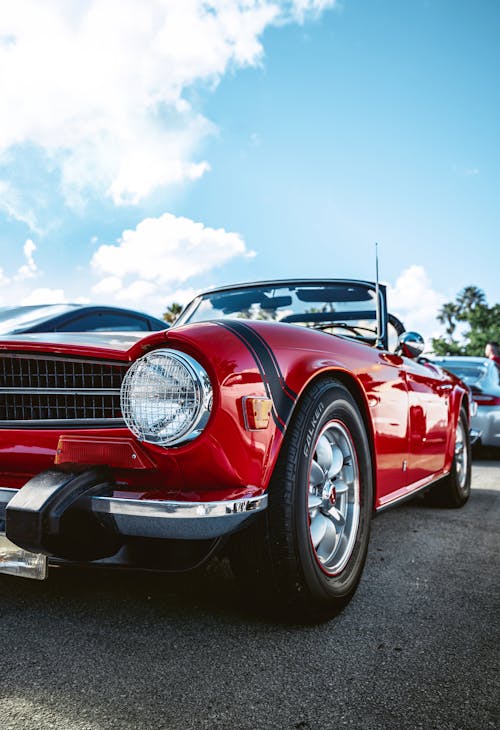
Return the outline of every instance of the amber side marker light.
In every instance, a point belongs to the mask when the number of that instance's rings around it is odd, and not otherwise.
[[[243,412],[246,429],[252,431],[266,429],[269,423],[272,406],[272,399],[260,396],[248,396],[243,398]]]

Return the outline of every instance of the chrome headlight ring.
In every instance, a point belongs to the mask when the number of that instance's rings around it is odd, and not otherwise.
[[[180,445],[196,438],[204,430],[212,408],[213,389],[208,375],[202,366],[192,357],[180,351],[172,349],[157,349],[138,359],[127,371],[121,386],[121,406],[122,414],[127,426],[139,440],[163,446]]]

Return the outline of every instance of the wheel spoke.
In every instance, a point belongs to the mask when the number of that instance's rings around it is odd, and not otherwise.
[[[328,511],[328,515],[337,530],[344,528],[346,524],[346,520],[343,514],[333,505]]]
[[[344,456],[340,448],[337,445],[333,444],[331,445],[332,457],[332,464],[328,472],[328,478],[332,479],[335,476],[340,472],[344,464]]]
[[[334,524],[331,520],[325,518],[326,528],[323,536],[317,547],[317,553],[321,561],[325,563],[329,561],[333,555],[339,542],[339,534],[338,534]]]
[[[316,550],[324,538],[327,531],[329,525],[329,521],[326,516],[319,512],[311,521],[310,530],[311,540]]]
[[[323,470],[315,460],[312,461],[310,475],[310,479],[309,483],[310,487],[315,487],[319,486],[323,484],[325,480],[325,473]]]
[[[321,498],[315,494],[309,492],[308,497],[308,509],[310,513],[313,510],[317,509],[321,506],[322,502]]]
[[[328,472],[332,466],[333,459],[332,452],[332,446],[330,442],[323,434],[319,439],[316,446],[316,455],[317,461],[319,465],[323,470],[324,474]]]
[[[337,479],[336,481],[335,479],[334,485],[337,496],[348,493],[349,491],[349,486],[345,481],[341,479]]]

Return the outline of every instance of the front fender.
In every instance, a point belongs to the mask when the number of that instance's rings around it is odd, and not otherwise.
[[[257,485],[264,490],[268,487],[288,425],[303,394],[313,380],[332,373],[351,387],[365,419],[370,440],[373,444],[373,429],[365,386],[371,363],[376,364],[379,355],[368,347],[292,325],[231,321],[219,321],[171,329],[167,334],[168,345],[183,350],[197,359],[205,368],[217,386],[213,415],[203,435],[190,445],[177,451],[177,464],[183,463],[182,471],[188,482],[193,479],[201,463],[210,471],[215,467],[209,464],[216,452],[227,474],[237,483]],[[273,403],[272,419],[264,431],[246,431],[242,408],[243,397],[250,395],[271,396]]]

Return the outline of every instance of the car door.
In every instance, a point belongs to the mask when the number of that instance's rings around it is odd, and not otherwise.
[[[377,351],[377,362],[361,377],[364,381],[374,428],[375,447],[377,468],[377,508],[382,507],[406,494],[406,468],[408,460],[409,438],[408,393],[407,379],[403,358],[398,355],[384,351]]]
[[[426,481],[444,468],[448,438],[448,428],[452,385],[442,370],[429,363],[422,363],[403,357],[408,389],[409,405],[409,439],[408,460],[406,472],[406,481],[408,485]]]

